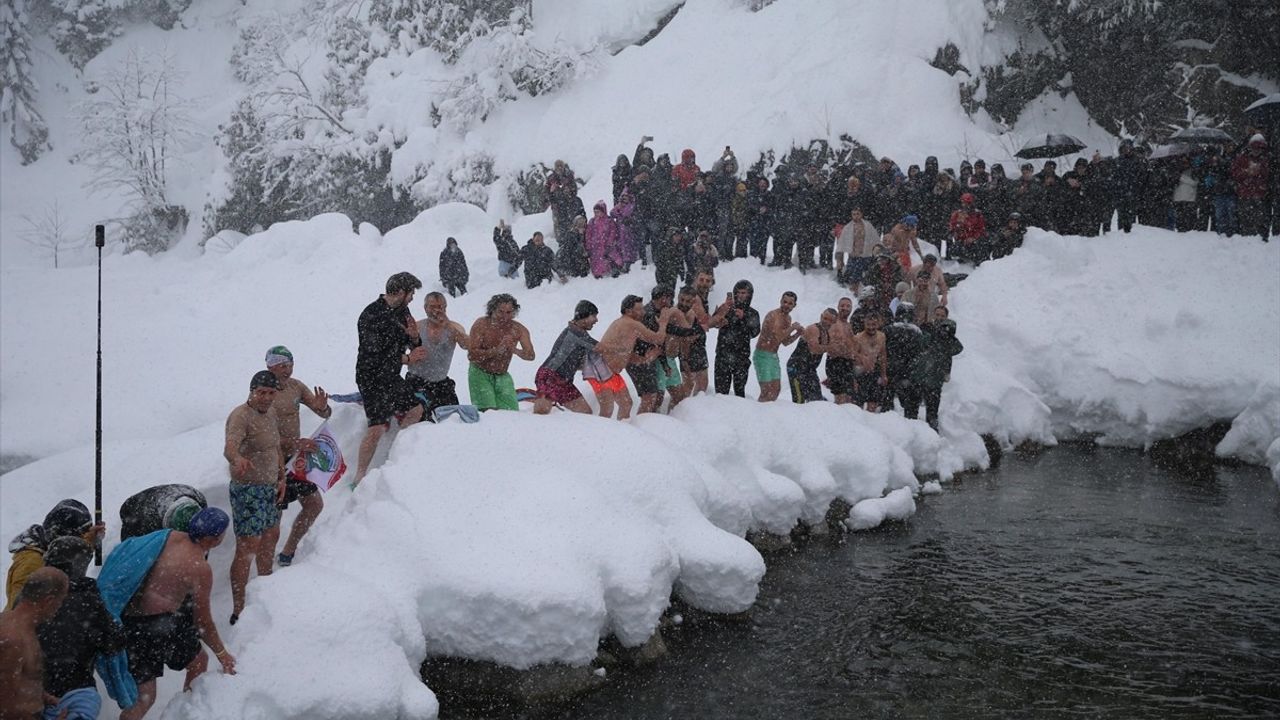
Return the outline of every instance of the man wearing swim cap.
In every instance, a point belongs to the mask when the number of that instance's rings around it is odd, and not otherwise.
[[[138,720],[146,714],[156,700],[156,679],[162,675],[166,666],[173,670],[186,669],[185,690],[189,690],[194,679],[208,668],[208,656],[201,647],[201,640],[212,651],[226,673],[235,674],[235,658],[226,650],[212,616],[210,602],[212,574],[206,554],[221,543],[231,519],[221,509],[210,507],[197,512],[189,522],[188,532],[172,531],[141,585],[125,607],[121,619],[125,629],[130,673],[138,685],[138,702],[120,714],[121,720]],[[189,596],[192,601],[187,612],[183,604]]]
[[[286,460],[298,453],[311,453],[317,450],[316,444],[310,438],[301,438],[300,417],[300,406],[305,405],[320,418],[327,419],[331,414],[327,393],[320,385],[312,389],[292,376],[294,364],[293,354],[284,346],[274,346],[266,352],[266,366],[281,385],[273,404],[282,446],[282,455]],[[291,531],[277,560],[282,567],[291,564],[298,545],[323,509],[323,501],[315,484],[286,475],[286,491],[279,507],[283,511],[294,500],[300,500],[301,511],[292,524]]]
[[[273,407],[280,383],[272,372],[263,369],[252,376],[248,400],[232,410],[226,422],[226,439],[223,453],[230,467],[230,496],[236,541],[235,552],[230,571],[233,602],[232,625],[243,608],[251,561],[256,557],[258,574],[264,576],[272,572],[273,557],[279,533],[279,511],[277,504],[285,495],[285,486],[281,440]]]

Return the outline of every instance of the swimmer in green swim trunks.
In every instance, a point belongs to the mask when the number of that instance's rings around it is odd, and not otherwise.
[[[792,321],[790,313],[796,306],[798,299],[794,292],[788,291],[782,295],[779,307],[767,313],[761,325],[761,330],[753,356],[753,361],[760,389],[759,402],[770,402],[776,400],[779,395],[781,384],[781,371],[778,355],[779,346],[790,345],[800,338],[805,328],[800,324]]]

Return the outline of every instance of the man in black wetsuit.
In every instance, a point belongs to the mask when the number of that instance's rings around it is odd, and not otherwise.
[[[830,344],[830,328],[839,320],[835,308],[827,308],[822,313],[818,322],[807,327],[787,363],[786,368],[793,402],[801,403],[825,400],[817,370]]]
[[[398,416],[402,428],[422,420],[423,408],[415,399],[412,390],[401,375],[401,366],[424,358],[418,327],[408,307],[416,290],[422,287],[421,281],[407,271],[390,276],[386,284],[386,292],[364,309],[357,320],[358,354],[356,365],[356,380],[368,421],[368,428],[360,446],[355,484],[363,479],[379,441],[388,428],[393,416]],[[406,348],[414,348],[408,355],[404,354]]]
[[[760,332],[760,314],[751,306],[754,290],[750,281],[740,280],[713,316],[711,326],[719,328],[716,347],[715,378],[715,389],[717,394],[728,394],[732,392],[740,397],[745,397],[745,388],[751,365],[751,342]]]

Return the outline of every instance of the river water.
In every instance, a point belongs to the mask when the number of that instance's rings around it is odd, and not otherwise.
[[[672,653],[652,668],[615,673],[605,688],[565,706],[508,711],[497,716],[537,718],[780,718],[937,717],[1280,718],[1280,494],[1265,469],[1217,468],[1209,475],[1161,470],[1135,451],[1065,446],[1032,457],[1008,456],[997,470],[946,484],[944,494],[922,498],[915,518],[868,533],[818,539],[767,557],[768,571],[749,622],[688,623],[664,635]]]

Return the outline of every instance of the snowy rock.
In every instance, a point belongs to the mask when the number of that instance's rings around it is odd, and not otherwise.
[[[845,522],[850,529],[855,531],[875,528],[887,520],[905,520],[913,515],[917,509],[910,488],[901,488],[888,493],[885,497],[870,498],[856,503]]]

